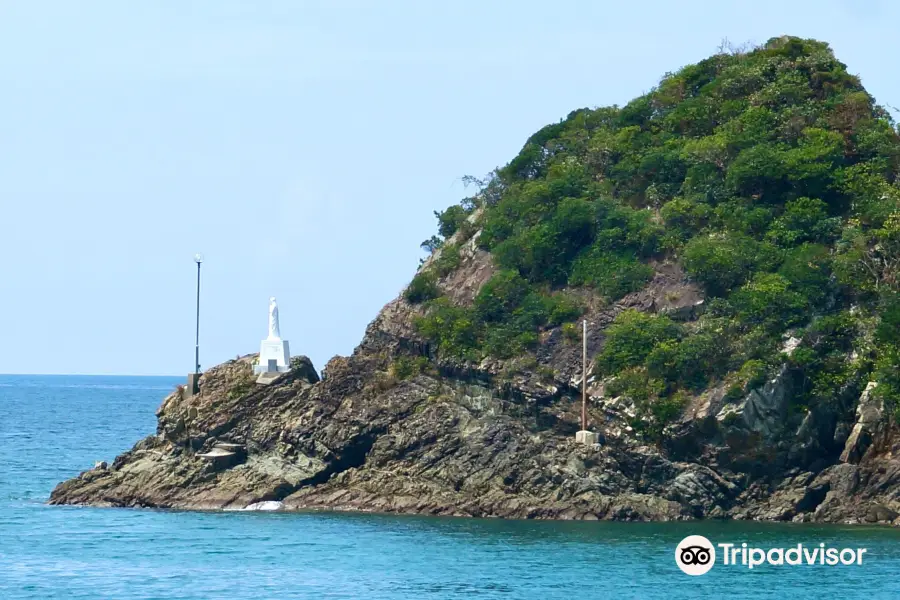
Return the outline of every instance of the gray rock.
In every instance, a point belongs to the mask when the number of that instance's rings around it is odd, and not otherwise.
[[[747,430],[759,433],[765,438],[772,438],[781,432],[784,426],[788,403],[790,398],[787,380],[787,367],[783,367],[779,373],[772,379],[766,382],[762,387],[750,390],[740,402],[724,406],[715,417],[721,423],[738,424]]]
[[[867,511],[864,520],[869,523],[884,522],[890,523],[894,521],[900,514],[889,508],[880,504],[873,504]]]
[[[841,462],[858,463],[876,435],[882,427],[884,418],[884,410],[883,401],[872,393],[877,386],[877,382],[869,382],[859,400],[856,408],[857,421],[851,430],[845,444],[844,449],[840,456]]]

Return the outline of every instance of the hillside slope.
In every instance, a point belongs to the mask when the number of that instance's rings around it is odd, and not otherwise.
[[[900,304],[897,294],[900,259],[900,139],[892,121],[821,42],[782,37],[748,53],[720,54],[666,76],[654,90],[623,107],[580,110],[533,135],[515,159],[479,184],[478,194],[439,214],[439,234],[424,244],[433,251],[403,295],[381,310],[352,356],[330,360],[320,381],[307,360],[271,387],[253,385],[250,356],[205,372],[200,395],[186,399],[179,390],[164,400],[157,431],[107,467],[98,467],[56,487],[51,503],[234,509],[273,499],[286,509],[319,508],[534,518],[666,519],[720,517],[789,520],[893,522],[900,510],[900,462],[893,459],[900,391]],[[589,420],[603,444],[589,448],[574,443],[580,415],[581,318],[591,323],[587,346],[591,360]],[[238,449],[226,462],[198,456],[225,442]]]

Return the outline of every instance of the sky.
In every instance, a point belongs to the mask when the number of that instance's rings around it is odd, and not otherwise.
[[[349,355],[380,308],[400,293],[424,255],[418,245],[437,231],[433,214],[469,195],[460,177],[485,174],[513,158],[531,133],[578,108],[622,104],[654,87],[662,76],[714,53],[722,41],[761,43],[782,33],[825,40],[881,104],[900,106],[898,6],[888,1],[637,2],[494,0],[421,1],[157,0],[153,2],[0,0],[0,373],[179,375],[193,370],[196,267],[192,256],[202,251],[200,362],[204,368],[258,349],[267,332],[268,297],[278,297],[282,334],[295,354],[307,354],[319,370],[333,355]]]

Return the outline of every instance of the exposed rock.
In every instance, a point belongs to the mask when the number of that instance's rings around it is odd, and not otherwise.
[[[783,367],[781,371],[772,379],[768,381],[760,388],[752,389],[739,403],[726,405],[716,416],[718,421],[731,424],[740,424],[747,430],[761,434],[765,438],[774,438],[784,427],[789,398],[789,387],[787,375],[787,368]]]
[[[864,520],[869,523],[884,522],[890,523],[899,516],[897,512],[880,504],[873,504],[867,511]]]
[[[883,401],[872,393],[877,386],[877,382],[869,382],[859,400],[856,411],[857,421],[850,432],[840,457],[841,462],[858,463],[883,424],[884,410]]]
[[[793,336],[789,336],[784,342],[781,351],[788,356],[792,355],[795,350],[799,347],[802,341],[801,339]]]
[[[669,498],[689,507],[694,516],[699,517],[707,516],[718,508],[721,514],[728,509],[739,490],[738,486],[726,480],[720,475],[707,467],[700,465],[689,465],[685,470],[677,474],[672,481]]]

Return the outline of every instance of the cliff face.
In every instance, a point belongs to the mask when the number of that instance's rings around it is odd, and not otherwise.
[[[837,423],[834,415],[810,413],[793,427],[785,416],[790,391],[784,378],[777,377],[736,400],[726,401],[720,389],[697,398],[661,445],[645,443],[629,427],[633,407],[624,399],[607,397],[598,383],[590,387],[589,421],[603,443],[589,448],[574,442],[580,415],[580,343],[565,340],[559,329],[548,331],[534,353],[508,360],[484,360],[479,366],[436,361],[401,381],[395,373],[399,357],[425,356],[430,349],[411,323],[418,310],[400,298],[385,306],[352,356],[331,359],[320,382],[307,359],[295,359],[295,369],[271,386],[256,386],[251,375],[252,355],[215,367],[201,376],[201,394],[186,399],[176,390],[160,406],[158,431],[105,467],[97,467],[57,486],[50,503],[191,509],[236,509],[267,501],[281,501],[284,509],[325,509],[525,518],[661,520],[715,517],[776,520],[892,522],[900,509],[900,462],[891,457],[898,441],[881,406],[867,390],[859,404],[857,423]],[[650,285],[610,307],[590,309],[586,316],[592,323],[606,323],[627,307],[687,314],[683,306],[668,305],[677,288],[692,308],[699,293],[674,265],[662,265]],[[440,284],[475,291],[490,258],[470,244],[460,271]],[[199,457],[220,444],[236,444],[235,458],[224,461]],[[589,338],[592,355],[603,343],[602,333]]]
[[[502,517],[647,520],[713,518],[894,523],[900,511],[900,461],[894,459],[900,409],[900,137],[893,122],[822,42],[783,37],[748,53],[719,54],[666,76],[654,90],[623,107],[581,110],[533,135],[516,158],[484,183],[477,195],[438,214],[440,235],[425,244],[435,249],[404,293],[379,312],[351,357],[331,359],[320,380],[306,358],[271,386],[257,386],[251,375],[252,355],[203,373],[200,394],[189,398],[177,390],[160,406],[158,431],[115,460],[58,485],[51,503],[237,510],[270,500],[286,510],[315,508]],[[589,321],[589,428],[600,434],[601,444],[588,447],[574,443],[580,420],[581,319]]]

